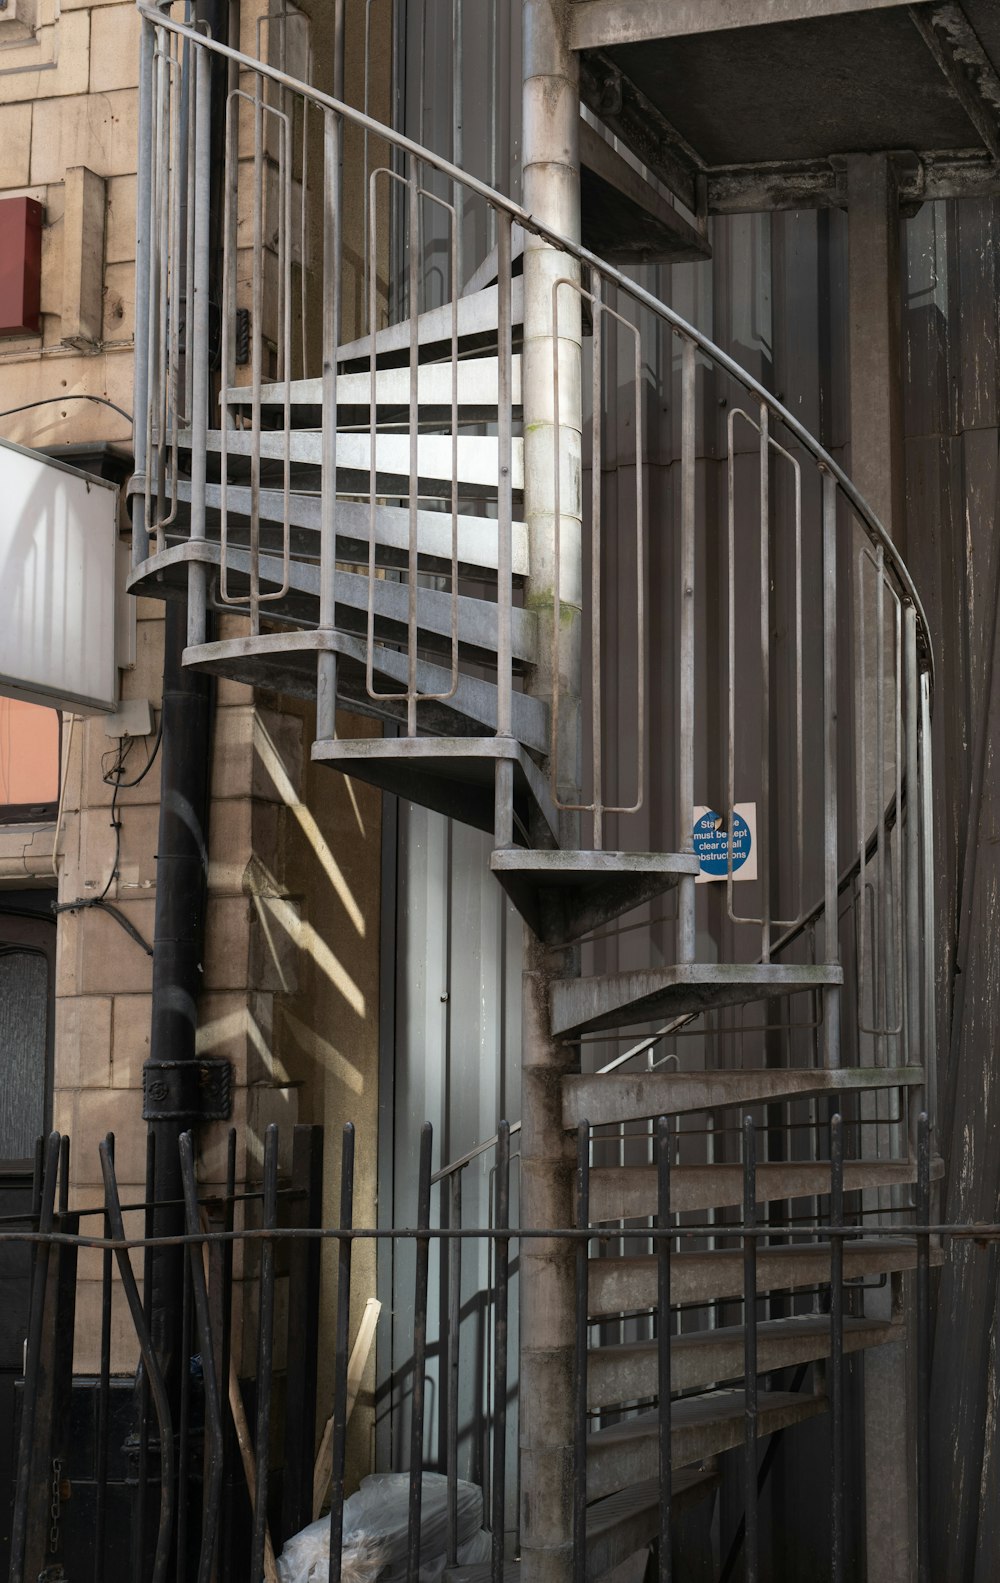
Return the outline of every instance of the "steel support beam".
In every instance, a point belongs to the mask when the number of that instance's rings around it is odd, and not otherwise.
[[[581,577],[581,303],[576,291],[555,282],[576,276],[571,260],[526,234],[524,251],[523,422],[525,441],[525,507],[531,570],[525,600],[539,620],[538,662],[530,686],[547,703],[559,692],[559,739],[555,746],[562,801],[575,802],[579,776]],[[572,1573],[574,1395],[573,1376],[575,1249],[564,1243],[533,1239],[521,1244],[520,1408],[522,1569],[526,1583],[569,1583]],[[570,954],[548,950],[526,930],[522,1048],[521,1217],[525,1227],[564,1226],[572,1224],[575,1148],[561,1121],[561,1079],[576,1063],[574,1049],[551,1038],[549,1003],[550,979],[571,969]],[[579,237],[579,78],[577,61],[567,45],[564,0],[523,0],[523,203],[537,217],[571,238]],[[562,845],[575,845],[571,828],[565,830]]]
[[[849,226],[849,311],[851,439],[851,477],[859,492],[871,504],[892,538],[905,549],[903,514],[903,432],[901,363],[900,240],[899,197],[895,167],[888,155],[849,155],[847,162],[847,191]]]
[[[594,52],[580,61],[580,94],[585,104],[636,156],[660,180],[693,212],[698,212],[703,202],[703,192],[699,180],[705,169],[703,160],[653,103],[611,59]]]
[[[847,162],[849,241],[848,287],[849,295],[851,438],[851,477],[897,543],[904,542],[903,446],[900,311],[899,198],[895,171],[888,155],[852,155]],[[895,1342],[865,1359],[864,1405],[867,1583],[907,1583],[913,1575],[913,1466],[907,1423],[908,1383],[904,1343]],[[875,595],[867,585],[854,607],[855,641],[867,645],[869,677],[886,659],[872,649],[872,633],[878,631]],[[875,765],[878,745],[870,722],[876,717],[874,698],[858,695],[854,700],[861,731],[866,731],[865,760]],[[865,1316],[890,1320],[892,1295],[889,1287],[867,1295]],[[877,1112],[868,1095],[861,1105],[862,1116],[871,1122]]]
[[[890,8],[900,0],[580,0],[572,9],[572,47],[577,51],[679,36],[852,14]]]
[[[910,17],[994,161],[1000,160],[1000,78],[986,54],[961,5],[950,3],[934,6],[909,6]]]

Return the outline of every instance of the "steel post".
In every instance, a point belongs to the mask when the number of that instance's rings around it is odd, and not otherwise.
[[[557,281],[579,277],[572,259],[527,233],[524,260],[523,419],[525,458],[525,518],[528,526],[531,572],[526,601],[539,620],[538,662],[531,683],[534,694],[550,703],[558,696],[558,740],[551,743],[561,801],[579,802],[582,476],[580,296]],[[557,1239],[531,1239],[522,1244],[520,1402],[522,1561],[525,1583],[569,1583],[572,1573],[574,1398],[573,1386],[575,1250]],[[579,68],[564,33],[568,8],[559,0],[523,0],[523,196],[526,209],[571,240],[579,236]],[[561,1078],[579,1064],[575,1049],[552,1040],[548,988],[553,977],[572,969],[571,959],[545,949],[529,932],[526,938],[522,1038],[521,1216],[524,1227],[572,1225],[574,1157],[573,1141],[561,1124]],[[573,816],[564,816],[563,845],[575,845]]]
[[[902,408],[900,336],[899,210],[895,173],[888,155],[852,155],[848,161],[851,452],[851,478],[895,542],[903,543]],[[907,1421],[908,1378],[902,1342],[871,1350],[865,1360],[865,1454],[868,1583],[901,1583],[912,1576],[914,1491]],[[854,704],[860,715],[865,757],[873,767],[866,778],[881,794],[887,766],[878,756],[873,726],[876,698],[856,693]],[[880,580],[876,588],[877,609],[864,594],[855,611],[855,631],[878,630],[878,615],[885,598]],[[868,1294],[866,1315],[889,1319],[891,1296],[888,1286],[884,1293]],[[868,639],[867,660],[882,689],[887,663],[886,654]],[[862,1116],[870,1121],[875,1115],[874,1102],[862,1105]],[[875,810],[879,798],[868,796],[868,808]],[[852,558],[862,539],[856,530]],[[877,964],[864,962],[866,977]],[[863,785],[857,795],[866,799]]]

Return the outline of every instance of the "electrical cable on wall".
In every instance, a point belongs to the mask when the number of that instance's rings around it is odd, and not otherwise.
[[[118,807],[119,792],[139,785],[150,771],[156,759],[162,740],[163,714],[161,709],[156,735],[152,747],[147,749],[146,761],[138,775],[128,781],[123,779],[127,762],[137,739],[133,737],[124,737],[119,740],[118,746],[102,757],[102,781],[113,788],[109,822],[115,833],[115,849],[111,869],[99,897],[79,898],[69,903],[53,903],[53,911],[58,914],[97,908],[108,913],[151,958],[153,954],[153,948],[122,912],[113,904],[107,901],[108,892],[119,873],[122,822]],[[114,760],[109,768],[108,759]]]

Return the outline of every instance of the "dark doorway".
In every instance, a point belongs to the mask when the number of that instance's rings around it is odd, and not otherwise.
[[[55,921],[51,909],[55,891],[40,890],[23,893],[0,892],[0,1224],[31,1215],[33,1157],[36,1139],[50,1129],[52,1105],[52,1056],[54,1037]],[[15,1386],[22,1373],[29,1301],[30,1251],[26,1244],[0,1243],[0,1576],[6,1576],[9,1565],[10,1520],[14,1483],[15,1435]]]

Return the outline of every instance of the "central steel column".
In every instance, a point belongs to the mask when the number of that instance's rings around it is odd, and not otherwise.
[[[904,543],[904,510],[900,272],[900,219],[896,175],[891,160],[884,154],[850,156],[847,163],[848,185],[851,445],[851,477],[897,544]],[[909,1583],[914,1566],[914,1440],[908,1431],[909,1381],[904,1340],[868,1350],[863,1361],[864,1385],[867,1583]],[[892,1315],[892,1280],[884,1290],[866,1293],[865,1316],[888,1320]],[[876,1097],[864,1095],[860,1114],[870,1122],[876,1118]],[[874,718],[869,699],[855,701],[865,721]],[[874,761],[874,737],[865,743],[868,762]],[[866,1197],[865,1208],[877,1208],[877,1193]]]
[[[559,797],[564,803],[578,802],[581,651],[581,349],[579,296],[569,286],[558,287],[558,322],[552,313],[555,281],[578,277],[571,260],[527,234],[524,257],[523,422],[525,457],[525,515],[528,528],[531,572],[526,601],[539,622],[539,658],[531,690],[548,703],[559,689],[559,740],[555,747]],[[521,1334],[520,1407],[522,1569],[526,1583],[568,1583],[572,1573],[573,1368],[575,1253],[571,1244],[541,1239],[522,1241],[520,1249]],[[579,1066],[576,1050],[551,1039],[548,994],[551,978],[575,971],[573,953],[549,951],[526,929],[522,1048],[521,1222],[527,1228],[572,1225],[574,1144],[561,1125],[562,1074]],[[533,216],[572,239],[579,238],[578,67],[565,37],[566,0],[523,0],[523,204]],[[575,815],[563,815],[562,846],[578,846]],[[557,358],[559,411],[554,408]]]

